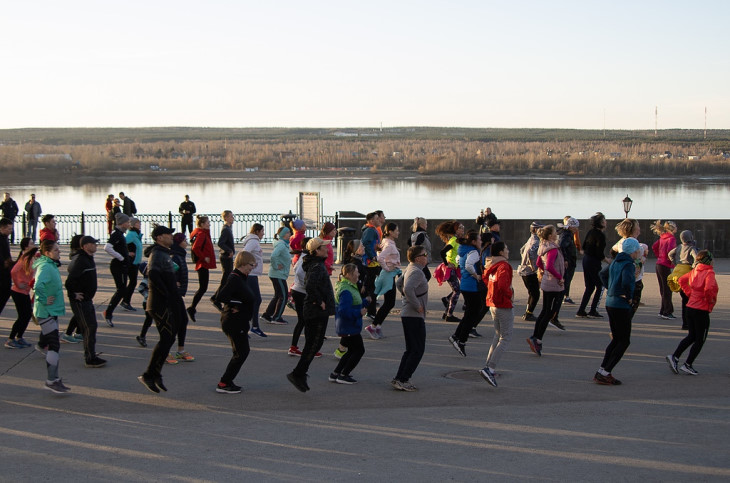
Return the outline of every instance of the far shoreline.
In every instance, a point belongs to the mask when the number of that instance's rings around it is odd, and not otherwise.
[[[67,184],[80,185],[115,180],[123,177],[126,182],[155,182],[168,183],[191,182],[202,179],[215,181],[290,179],[359,179],[386,180],[415,179],[425,181],[451,181],[460,182],[467,179],[479,182],[525,180],[546,180],[585,181],[610,179],[614,181],[645,182],[648,175],[641,174],[634,176],[600,176],[588,174],[566,173],[558,173],[550,171],[533,171],[526,173],[496,173],[484,171],[444,172],[423,174],[415,170],[379,170],[375,172],[368,170],[265,170],[249,171],[218,169],[157,171],[148,170],[66,171],[58,169],[36,169],[29,172],[17,171],[1,171],[4,185],[30,186],[35,185],[54,185],[60,181]],[[651,181],[672,180],[680,180],[698,183],[707,183],[730,180],[730,175],[714,175],[706,177],[689,179],[685,176],[651,176]]]

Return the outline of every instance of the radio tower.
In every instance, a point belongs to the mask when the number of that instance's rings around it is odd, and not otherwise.
[[[655,129],[654,134],[655,138],[657,137],[658,119],[658,106],[655,106]]]

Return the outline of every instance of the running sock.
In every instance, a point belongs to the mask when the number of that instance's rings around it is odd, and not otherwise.
[[[599,368],[598,373],[602,375],[602,376],[606,376],[610,375],[610,372],[606,371],[603,367]]]

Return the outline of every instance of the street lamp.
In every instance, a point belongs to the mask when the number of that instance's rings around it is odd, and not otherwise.
[[[625,218],[628,218],[628,214],[630,211],[632,206],[633,200],[631,200],[628,195],[623,199],[622,204],[623,202],[623,209],[625,213]]]

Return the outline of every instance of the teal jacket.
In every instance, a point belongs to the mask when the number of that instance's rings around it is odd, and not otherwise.
[[[55,261],[44,255],[37,259],[32,265],[35,270],[35,280],[34,289],[35,293],[34,300],[33,314],[37,319],[42,319],[54,316],[60,316],[65,315],[65,306],[63,290],[63,285],[61,280],[60,273]],[[56,298],[51,305],[47,304],[48,298],[52,296]]]
[[[290,252],[289,240],[279,239],[275,244],[270,259],[270,265],[268,274],[270,278],[282,279],[286,280],[289,275],[291,264],[292,256]],[[283,268],[279,269],[279,265],[283,266]]]
[[[134,250],[128,250],[135,252],[135,256],[132,262],[133,265],[139,265],[142,259],[143,251],[142,238],[142,234],[131,229],[126,232],[125,240],[128,245],[134,245]]]

